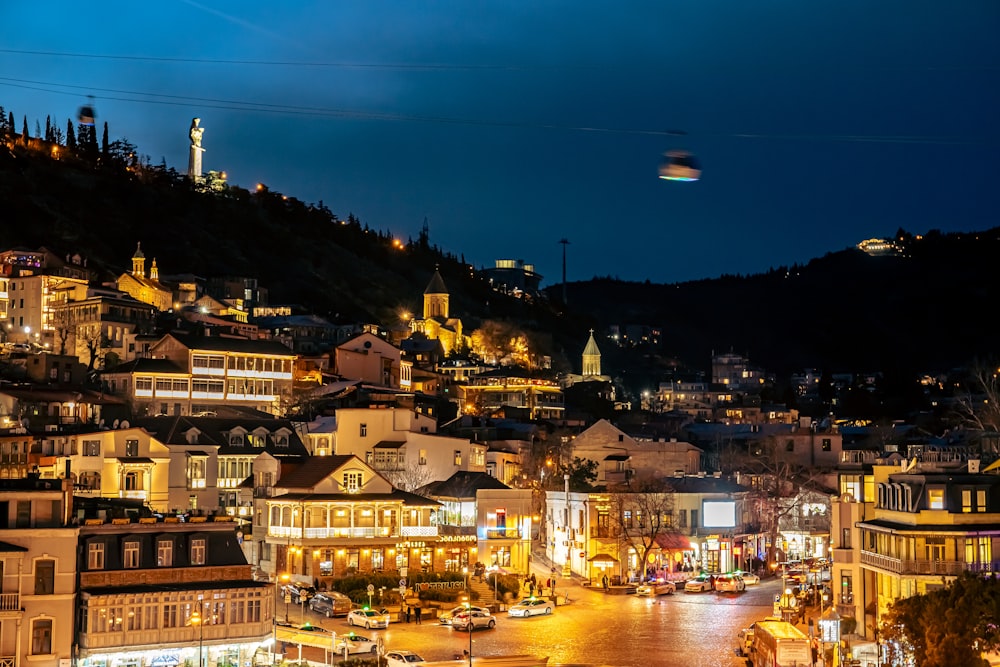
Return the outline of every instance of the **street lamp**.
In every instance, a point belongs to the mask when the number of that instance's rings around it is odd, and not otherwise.
[[[469,636],[468,663],[469,667],[472,667],[472,643],[473,621],[471,606],[471,597],[470,601],[465,603],[467,611],[467,620]]]
[[[203,631],[204,621],[198,609],[195,609],[189,617],[188,625],[197,625],[199,629],[199,649],[198,654],[199,656],[198,667],[203,667]]]
[[[282,585],[279,589],[284,597],[285,605],[285,623],[289,624],[289,605],[291,596],[286,587],[290,579],[290,574],[284,573],[279,576],[279,581]]]

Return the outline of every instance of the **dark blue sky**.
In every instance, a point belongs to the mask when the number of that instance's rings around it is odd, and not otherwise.
[[[561,238],[568,238],[568,280],[601,276],[672,282],[787,266],[904,228],[912,232],[981,230],[999,225],[1000,5],[996,0],[867,0],[643,2],[318,0],[311,2],[214,1],[128,2],[41,6],[23,2],[5,7],[0,29],[0,103],[33,128],[49,114],[63,127],[89,93],[114,137],[127,137],[153,160],[186,170],[189,120],[202,117],[206,169],[226,170],[232,183],[252,187],[256,182],[311,203],[321,200],[342,218],[352,212],[372,227],[415,239],[426,215],[433,243],[481,267],[507,257],[533,263],[549,284],[561,281]],[[655,177],[660,154],[677,146],[698,154],[705,172],[698,183],[664,182]]]

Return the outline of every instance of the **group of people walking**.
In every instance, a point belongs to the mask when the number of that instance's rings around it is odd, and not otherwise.
[[[551,577],[542,583],[538,581],[534,573],[533,573],[525,579],[524,586],[527,590],[528,596],[540,595],[544,595],[547,589],[551,595],[554,591],[554,583]]]

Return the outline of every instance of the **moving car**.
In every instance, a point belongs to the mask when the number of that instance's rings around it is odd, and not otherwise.
[[[308,602],[308,606],[312,611],[323,614],[328,618],[336,616],[345,616],[350,612],[352,605],[350,598],[343,594],[335,591],[328,591],[315,594]]]
[[[743,580],[746,585],[756,585],[760,583],[760,577],[753,573],[741,570],[737,570],[732,573],[739,576],[740,576]]]
[[[719,592],[743,592],[746,586],[742,578],[737,575],[731,574],[718,576],[715,581],[715,590]]]
[[[424,664],[424,659],[419,655],[411,651],[405,650],[393,650],[384,655],[388,667],[412,667]]]
[[[464,605],[460,605],[440,614],[438,618],[439,623],[445,625],[451,625],[454,617],[459,614],[465,613],[471,609],[471,611],[484,613],[489,615],[489,610],[483,607],[474,606],[468,607]]]
[[[470,630],[470,624],[472,629],[484,628],[493,629],[496,625],[496,619],[488,612],[472,610],[473,611],[464,611],[454,616],[450,625],[457,630]]]
[[[365,607],[360,609],[354,609],[349,612],[347,616],[348,625],[355,626],[362,626],[367,629],[376,628],[388,628],[389,622],[389,613],[378,611]]]
[[[369,638],[351,632],[348,634],[342,635],[335,640],[333,647],[334,652],[342,655],[346,646],[348,654],[371,653],[377,653],[378,649],[377,642]]]
[[[524,617],[536,615],[547,615],[552,613],[553,605],[551,601],[533,597],[524,599],[512,606],[508,610],[508,615],[515,617]]]
[[[636,594],[642,596],[654,596],[672,594],[676,591],[676,587],[673,582],[665,581],[663,582],[649,582],[639,585],[636,589]]]
[[[685,592],[702,592],[711,591],[713,588],[712,580],[710,579],[709,575],[701,574],[687,581],[684,587]]]

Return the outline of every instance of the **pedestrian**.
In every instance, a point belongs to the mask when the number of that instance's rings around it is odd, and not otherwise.
[[[421,624],[422,611],[422,607],[419,603],[413,606],[415,618],[415,624]]]
[[[715,577],[714,575],[710,575],[709,577],[710,589],[713,590],[715,589]]]
[[[533,580],[529,580],[528,583],[527,581],[528,585],[529,596],[533,598],[535,591],[535,584]]]
[[[602,586],[604,591],[607,592],[609,589],[609,581],[607,575],[605,574],[602,578]]]
[[[545,588],[549,590],[551,594],[552,588],[552,581],[551,577],[547,580]]]
[[[411,619],[411,608],[408,604],[407,606],[404,602],[405,611],[406,623],[410,623]]]

